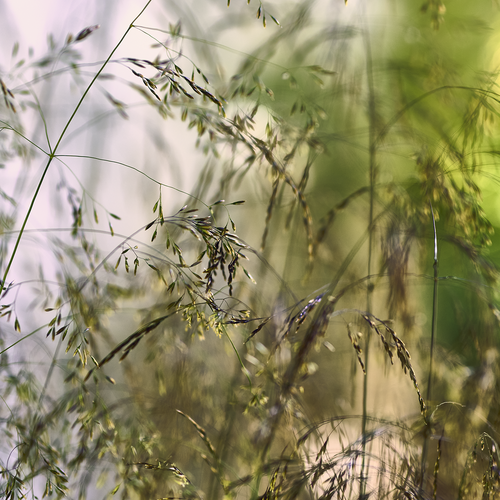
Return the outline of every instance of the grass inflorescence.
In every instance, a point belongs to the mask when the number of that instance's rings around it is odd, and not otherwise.
[[[139,25],[154,7],[147,1],[110,52],[98,63],[82,61],[83,47],[99,36],[106,23],[84,26],[60,44],[51,36],[45,55],[22,58],[19,44],[14,44],[10,69],[0,71],[0,166],[7,181],[0,183],[0,497],[9,499],[50,497],[89,498],[314,499],[401,499],[496,498],[499,492],[498,437],[500,426],[498,327],[499,314],[496,220],[491,185],[497,182],[498,75],[477,54],[488,46],[498,12],[481,0],[474,25],[469,3],[459,0],[448,13],[443,2],[427,2],[423,7],[397,6],[403,23],[395,25],[392,5],[361,6],[363,19],[350,18],[351,5],[329,6],[337,15],[323,16],[321,2],[275,3],[251,0],[224,4],[212,39],[202,34],[203,8],[218,10],[218,5],[179,6],[180,19],[168,25]],[[243,31],[248,15],[260,34],[250,55],[215,38],[224,26]],[[154,44],[141,54],[121,55],[123,42],[133,35]],[[37,214],[57,213],[41,228]],[[71,77],[70,92],[53,89]],[[195,146],[186,148],[181,129]],[[452,44],[446,34],[462,33]],[[231,68],[227,54],[240,59]]]

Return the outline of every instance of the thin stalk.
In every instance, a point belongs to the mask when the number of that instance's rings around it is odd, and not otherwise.
[[[62,343],[62,337],[60,337],[57,346],[53,355],[52,359],[45,381],[44,386],[43,386],[39,400],[39,408],[42,409],[43,401],[53,373],[56,366],[59,353]]]
[[[325,309],[332,306],[329,299],[336,289],[342,277],[369,237],[370,233],[370,227],[366,232],[360,237],[342,263],[336,273],[333,279],[324,293],[324,296],[317,308],[310,326],[307,330],[305,337],[301,345],[301,351],[297,352],[294,359],[290,364],[284,379],[284,387],[276,402],[276,406],[277,410],[270,425],[269,436],[266,441],[261,447],[260,460],[252,487],[252,492],[249,500],[256,500],[263,475],[262,471],[265,460],[271,447],[276,431],[279,427],[285,404],[289,395],[288,394],[295,381],[302,362],[297,362],[299,355],[303,361],[306,358],[308,351],[314,344],[313,340],[317,335],[318,326],[322,317],[327,316],[331,317],[335,315],[333,308],[327,313]],[[336,303],[353,285],[352,283],[337,292],[335,298]],[[382,213],[372,220],[372,226],[384,214]],[[369,283],[372,276],[368,276],[359,281],[365,280]],[[306,345],[308,350],[302,349]]]
[[[434,346],[437,333],[437,318],[438,296],[438,244],[435,217],[433,211],[432,203],[430,203],[431,214],[432,216],[434,240],[434,260],[433,264],[434,272],[433,295],[432,323],[431,330],[430,360],[429,361],[429,372],[427,386],[426,400],[430,402],[432,395],[433,359],[434,355]],[[422,493],[425,472],[425,468],[427,460],[429,441],[429,428],[430,422],[426,415],[425,420],[426,426],[424,436],[424,443],[422,452],[421,471],[420,488]]]
[[[355,257],[368,239],[371,233],[371,229],[377,221],[377,220],[385,214],[381,213],[378,216],[373,218],[371,226],[367,230],[358,240],[340,266],[329,286],[324,292],[324,296],[317,308],[310,326],[308,328],[299,350],[290,364],[284,379],[284,386],[275,406],[277,409],[270,426],[269,436],[264,444],[262,445],[259,459],[260,463],[257,470],[252,487],[252,492],[249,500],[256,500],[258,497],[258,493],[263,474],[262,470],[276,432],[279,427],[285,404],[289,396],[289,392],[295,381],[300,367],[303,363],[310,349],[314,344],[313,340],[318,335],[318,331],[321,327],[320,322],[322,318],[327,316],[330,318],[341,313],[340,311],[335,313],[329,298],[331,297],[342,277]],[[335,297],[335,304],[352,286],[356,286],[362,281],[366,281],[370,285],[372,278],[370,274],[354,284],[352,283],[346,287],[338,291]],[[372,420],[366,414],[366,420]],[[357,309],[352,311],[360,312]],[[324,310],[330,308],[328,312]],[[300,357],[301,361],[297,361]]]
[[[54,148],[50,152],[48,160],[36,188],[17,238],[14,248],[4,273],[0,287],[6,286],[7,277],[15,257],[26,226],[41,188],[44,182],[48,170],[67,131],[83,102],[93,85],[129,32],[134,26],[135,21],[139,18],[153,0],[149,0],[139,13],[133,20],[117,44],[104,62],[87,87],[74,110],[63,129]]]
[[[434,260],[433,265],[434,273],[433,296],[432,324],[431,333],[430,359],[429,364],[429,371],[427,393],[426,397],[428,401],[431,399],[433,367],[433,362],[434,346],[437,329],[437,309],[438,265],[438,245],[436,225],[432,204],[430,206],[433,224],[434,240]]]
[[[224,333],[228,339],[236,355],[243,372],[245,375],[249,383],[249,387],[251,391],[252,389],[252,383],[248,370],[245,366],[239,353],[234,343],[228,333],[227,330],[224,325],[223,326],[222,324]]]
[[[30,337],[36,333],[42,330],[48,326],[47,324],[44,325],[34,330],[28,334],[17,340],[17,341],[0,351],[0,355],[4,354],[6,352],[10,349],[24,340]]]
[[[374,242],[374,207],[376,176],[376,136],[375,123],[376,119],[375,112],[375,98],[371,49],[368,27],[364,35],[366,50],[367,82],[368,86],[369,110],[369,196],[368,252],[367,265],[367,276],[371,277],[372,271],[373,248]],[[368,411],[367,407],[370,341],[371,333],[368,328],[365,346],[364,364],[365,366],[365,376],[363,380],[362,423],[362,460],[360,481],[360,498],[362,499],[366,497],[367,475],[368,468],[366,447],[367,443],[366,437],[367,433]],[[372,305],[373,283],[369,277],[367,284],[366,309],[368,315],[371,313]]]

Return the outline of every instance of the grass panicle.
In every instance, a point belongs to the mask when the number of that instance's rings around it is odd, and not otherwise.
[[[398,5],[396,24],[392,7],[379,2],[361,6],[361,16],[352,16],[353,6],[304,1],[250,2],[178,3],[174,14],[146,1],[108,53],[101,53],[115,12],[63,37],[49,35],[46,51],[13,43],[10,61],[0,68],[0,497],[9,499],[35,497],[170,499],[384,499],[497,498],[499,489],[498,433],[500,426],[499,313],[496,197],[499,164],[498,123],[500,97],[492,38],[499,14],[489,2],[457,0],[447,11],[444,1],[427,1],[424,6]],[[124,53],[124,40],[134,41],[135,53]],[[250,54],[237,49],[235,40],[252,47]],[[86,59],[93,42],[98,63]],[[164,13],[173,21],[159,24]]]

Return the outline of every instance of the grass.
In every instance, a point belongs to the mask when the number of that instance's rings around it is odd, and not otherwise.
[[[354,499],[496,498],[498,494],[498,278],[497,239],[479,188],[496,168],[497,74],[476,54],[489,43],[497,12],[484,2],[474,14],[481,22],[471,23],[471,6],[461,1],[445,10],[440,2],[429,2],[420,11],[402,6],[394,23],[389,3],[365,8],[362,19],[350,18],[352,6],[343,6],[334,21],[323,13],[320,2],[275,5],[255,1],[221,10],[219,26],[243,30],[249,19],[258,24],[259,39],[249,55],[180,22],[169,26],[143,25],[142,15],[153,7],[146,2],[100,65],[81,62],[77,43],[92,43],[98,26],[87,27],[58,46],[54,41],[46,55],[22,63],[14,44],[12,69],[0,73],[3,101],[0,111],[0,162],[18,184],[1,186],[0,225],[2,288],[0,299],[1,496],[8,499],[45,497],[95,498]],[[184,173],[193,189],[174,183],[164,153],[192,148],[167,134],[185,127],[201,155],[192,157],[194,165]],[[42,96],[70,74],[79,95],[57,135],[52,135],[57,121]],[[124,38],[139,35],[153,42],[152,55],[119,56]],[[47,191],[60,217],[39,229],[29,226]],[[123,159],[125,127],[133,150],[145,150],[143,158]],[[228,53],[241,57],[235,75],[221,71]],[[82,133],[92,138],[86,151],[65,139]],[[88,183],[84,169],[91,165],[110,176]],[[40,165],[32,194],[21,180],[32,175],[29,163]],[[122,144],[110,155],[91,144]],[[112,208],[117,190],[126,201],[121,212]],[[98,106],[99,114],[88,118],[82,104]],[[182,5],[184,19],[197,20],[198,13]],[[43,130],[43,138],[29,127],[34,115]],[[129,103],[118,93],[123,83]]]

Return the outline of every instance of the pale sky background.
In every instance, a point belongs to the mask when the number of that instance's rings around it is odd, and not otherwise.
[[[68,132],[59,153],[93,154],[131,164],[165,183],[190,192],[197,172],[206,161],[193,146],[197,135],[178,120],[162,121],[148,108],[146,114],[135,108],[141,100],[122,83],[107,82],[100,85],[115,98],[131,105],[128,121],[120,120],[96,87],[89,95]],[[136,0],[53,0],[41,2],[34,0],[4,0],[0,5],[0,75],[10,74],[17,61],[28,56],[29,47],[33,48],[35,60],[47,52],[47,35],[51,33],[56,44],[61,48],[70,32],[74,36],[84,28],[98,24],[101,28],[74,47],[82,53],[81,63],[97,62],[105,59],[145,2]],[[233,0],[229,9],[226,0],[195,0],[179,2],[172,0],[154,0],[137,23],[141,25],[167,29],[182,19],[183,33],[211,41],[216,41],[243,52],[251,52],[252,48],[280,29],[269,18],[266,30],[254,14],[259,3]],[[145,201],[156,195],[157,189],[138,175],[112,165],[67,160],[79,180],[93,192],[99,201],[105,200],[105,209],[117,213],[128,212],[126,229],[116,222],[116,230],[130,233],[145,222],[141,211]],[[67,74],[31,87],[46,115],[51,141],[55,142],[84,87],[77,88]],[[219,68],[224,68],[227,76],[233,74],[242,58],[240,54],[200,43],[184,41],[181,50],[200,65],[212,81],[217,78]],[[51,187],[59,181],[55,178],[45,183],[28,227],[55,227],[50,223],[64,207],[54,206]],[[114,57],[154,58],[159,49],[151,50],[152,39],[137,30],[132,30]],[[340,16],[351,16],[360,2],[352,2],[347,9],[343,0],[322,0],[315,6],[321,26],[330,18],[338,21]],[[43,125],[35,113],[33,119],[25,123],[27,135],[36,143],[44,143]],[[43,157],[33,161],[29,171],[32,176],[23,180],[29,186],[25,192],[27,202],[43,168]],[[129,70],[111,64],[106,71],[134,83],[142,84]],[[5,83],[12,89],[26,84],[26,71],[13,70],[15,77]],[[97,135],[88,133],[88,121],[104,113],[110,114],[98,120],[103,132]],[[268,1],[269,12],[285,17],[290,4],[278,3],[279,9]],[[16,171],[8,170],[2,172],[4,184],[17,177]],[[19,41],[18,58],[11,59],[12,46]],[[218,66],[214,59],[206,60],[207,53],[224,62]],[[63,66],[55,64],[41,69],[39,73]],[[185,198],[170,193],[176,203],[182,203]],[[162,143],[161,155],[157,157],[152,151]],[[25,213],[27,207],[20,203],[17,215]],[[167,35],[159,33],[157,37],[164,42]],[[132,199],[137,206],[135,211],[130,211]],[[183,63],[190,72],[189,61],[183,59]],[[97,65],[88,70],[95,73]]]
[[[51,228],[70,228],[72,219],[66,192],[56,190],[62,172],[68,183],[79,192],[81,182],[95,199],[100,222],[97,228],[106,231],[108,227],[105,210],[119,214],[123,221],[111,220],[116,234],[129,235],[154,218],[151,208],[158,193],[157,187],[132,171],[108,164],[69,158],[67,164],[71,171],[57,162],[53,163],[45,180],[31,216],[23,240],[7,281],[29,282],[17,289],[17,314],[23,321],[23,335],[41,324],[39,315],[30,314],[39,276],[38,269],[43,266],[46,279],[54,280],[55,262],[50,237],[59,237],[67,242],[71,240],[67,232],[40,233],[35,230]],[[14,66],[22,58],[29,60],[29,47],[33,48],[33,60],[47,54],[47,35],[51,33],[57,46],[61,48],[70,32],[75,36],[86,27],[99,24],[101,28],[74,47],[82,52],[83,63],[104,60],[143,6],[144,2],[119,0],[101,1],[50,1],[17,0],[0,3],[0,77],[9,88],[25,88],[26,79],[32,79],[32,70],[16,71]],[[123,84],[106,82],[95,87],[82,107],[59,151],[68,154],[91,154],[124,162],[148,173],[164,183],[192,189],[183,176],[172,171],[182,159],[182,151],[188,151],[192,157],[194,141],[190,140],[190,148],[184,148],[171,159],[164,162],[167,168],[159,169],[154,163],[154,155],[146,154],[156,136],[147,132],[148,122],[155,123],[160,136],[176,135],[175,144],[187,143],[185,126],[181,131],[175,121],[163,122],[151,108],[146,119],[143,106],[129,110],[130,120],[122,120],[102,96],[100,86],[122,101],[138,104],[142,101]],[[82,92],[69,75],[64,75],[30,86],[46,117],[53,146]],[[39,155],[28,164],[17,161],[7,163],[6,168],[0,171],[0,187],[17,201],[17,208],[7,207],[16,220],[14,228],[19,229],[46,162],[44,155]],[[135,30],[115,56],[154,58],[150,39]],[[28,138],[45,147],[43,126],[37,111],[19,113]],[[32,336],[33,343],[23,343],[23,352],[17,354],[39,360],[41,352],[54,349],[52,344]],[[168,29],[168,21],[153,5],[141,19],[141,23],[152,26],[162,21]],[[90,237],[100,246],[104,255],[124,240],[117,237]],[[114,65],[108,69],[132,82],[135,78],[130,72]],[[3,325],[3,331],[12,330],[9,339],[16,340],[12,321]],[[44,67],[37,73],[44,74],[65,64]],[[19,43],[18,57],[11,59],[12,48],[15,42]],[[174,202],[179,209],[183,200],[179,195]],[[92,202],[87,199],[87,211],[92,215]],[[88,125],[95,116],[99,118],[97,125]],[[15,234],[10,238],[9,251],[13,248]],[[99,128],[99,134],[90,133],[94,126]],[[163,195],[168,201],[172,194],[164,191]],[[17,106],[23,96],[16,96]],[[177,17],[173,16],[171,23],[177,22]],[[90,68],[94,73],[98,66]]]
[[[48,53],[47,35],[52,34],[56,47],[63,47],[69,33],[75,36],[84,28],[99,24],[100,28],[86,39],[73,45],[82,54],[81,63],[96,63],[105,59],[146,2],[141,0],[0,0],[0,76],[11,89],[30,89],[44,112],[50,140],[53,146],[85,87],[77,84],[68,72],[35,84],[26,85],[34,75],[29,63]],[[191,193],[206,159],[195,147],[196,131],[187,129],[187,124],[179,121],[179,109],[174,109],[177,120],[163,120],[121,81],[97,82],[86,99],[58,151],[65,154],[92,155],[124,162],[164,183]],[[65,160],[67,167],[54,161],[45,180],[27,226],[29,230],[71,227],[72,218],[66,192],[56,190],[62,176],[79,192],[82,184],[94,199],[100,222],[97,228],[107,232],[106,210],[122,216],[122,222],[110,219],[117,234],[130,235],[153,219],[152,207],[158,197],[159,187],[132,170],[112,164],[74,158]],[[185,41],[175,47],[196,62],[214,83],[222,69],[231,76],[245,54],[280,30],[269,18],[266,30],[256,17],[257,1],[233,0],[229,9],[226,0],[154,0],[138,21],[139,25],[168,29],[182,18],[183,34],[229,46],[230,50],[198,42]],[[2,188],[19,202],[12,213],[16,219],[15,228],[19,228],[46,163],[46,156],[39,154],[28,164],[9,163],[0,173]],[[22,250],[16,258],[10,276],[17,282],[36,278],[41,261],[45,271],[51,270],[52,250],[47,244],[47,235],[27,231],[22,241]],[[343,0],[317,0],[314,11],[320,27],[358,15],[362,1],[352,2],[346,7]],[[160,49],[151,50],[152,39],[138,30],[132,30],[113,58],[130,57],[154,59]],[[27,138],[48,150],[43,124],[36,109],[20,114]],[[186,196],[163,188],[164,214],[175,213],[186,201]],[[129,120],[123,120],[103,96],[102,89],[128,104]],[[294,4],[286,2],[266,2],[266,8],[282,21]],[[128,70],[114,63],[105,70],[128,82],[143,83]],[[95,241],[105,254],[119,244],[119,238],[104,237]],[[35,70],[39,76],[67,65],[59,61]],[[81,70],[86,83],[98,68],[98,64]],[[86,210],[91,216],[94,202],[87,197]],[[15,41],[19,43],[19,51],[15,59],[11,55]],[[191,71],[189,59],[185,57],[179,64]],[[257,235],[250,243],[258,248],[261,236]],[[158,38],[165,42],[168,36],[159,32]],[[26,59],[25,65],[15,69],[21,59]],[[25,98],[18,94],[16,101]]]

